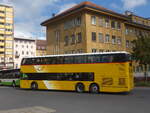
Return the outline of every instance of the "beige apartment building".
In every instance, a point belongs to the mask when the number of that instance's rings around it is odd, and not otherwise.
[[[120,14],[118,13],[102,7],[90,2],[83,2],[65,11],[60,14],[56,15],[49,19],[41,23],[42,26],[46,26],[47,32],[47,54],[60,54],[81,53],[101,52],[104,51],[126,51],[131,52],[133,46],[132,41],[137,38],[138,35],[142,35],[145,36],[150,35],[150,21],[148,18],[140,17],[135,15],[131,12],[128,11],[124,14]]]
[[[12,69],[13,67],[13,45],[14,29],[14,24],[13,24],[14,22],[13,17],[14,19],[14,14],[13,7],[5,5],[0,5],[0,70],[3,69]]]
[[[47,55],[46,50],[47,43],[46,40],[36,40],[36,56],[42,56]]]

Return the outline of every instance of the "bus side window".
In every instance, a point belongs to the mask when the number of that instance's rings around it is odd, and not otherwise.
[[[81,56],[81,63],[86,63],[86,56]]]
[[[56,64],[56,62],[57,58],[55,57],[51,57],[51,62],[50,60],[51,64]]]
[[[101,55],[97,55],[96,58],[96,62],[99,63],[103,60],[102,59]]]
[[[68,56],[65,56],[64,59],[64,64],[68,64],[69,63],[69,59]]]
[[[57,59],[57,64],[61,64],[61,57],[56,57]]]
[[[115,57],[114,58],[113,62],[122,62],[126,61],[125,55],[121,54],[117,54],[113,56]]]
[[[79,64],[81,59],[80,60],[80,56],[76,56],[74,60],[75,63],[78,64]]]
[[[36,58],[35,60],[35,64],[41,64],[41,58]]]
[[[27,64],[27,65],[31,63],[31,59],[29,58],[27,58],[25,64]]]
[[[53,58],[49,57],[47,59],[47,64],[52,64],[52,61],[51,63],[52,59]]]
[[[34,64],[36,64],[37,63],[37,59],[36,58],[32,58],[32,62],[31,65]]]
[[[70,56],[69,61],[70,64],[73,64],[74,62],[74,56]]]
[[[102,55],[102,62],[105,63],[109,63],[110,61],[110,56],[108,55]]]
[[[94,56],[90,55],[91,56],[87,56],[87,63],[94,63]]]
[[[60,58],[60,63],[63,64],[64,64],[64,57],[62,55]]]
[[[54,60],[55,58],[55,63],[53,64],[59,64],[59,57],[55,57]]]
[[[23,58],[21,64],[22,65],[26,64],[26,59]]]
[[[41,64],[47,64],[46,59],[47,61],[47,58],[43,58],[45,57],[41,58]]]

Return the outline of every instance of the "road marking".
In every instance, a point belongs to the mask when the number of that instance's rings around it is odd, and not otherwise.
[[[47,108],[40,106],[34,106],[36,107],[31,107],[18,109],[14,109],[10,110],[0,111],[0,113],[52,113],[56,112],[56,110],[48,108]]]

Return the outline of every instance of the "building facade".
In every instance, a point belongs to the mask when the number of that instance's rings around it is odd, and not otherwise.
[[[143,35],[145,36],[150,35],[150,20],[145,18],[134,15],[132,12],[127,12],[124,14],[120,14],[116,12],[110,10],[97,5],[90,2],[83,2],[79,4],[45,21],[41,23],[42,26],[46,26],[47,32],[47,54],[60,54],[81,53],[101,52],[104,51],[126,51],[131,52],[133,46],[132,41],[136,39],[138,35],[142,34]]]
[[[20,66],[22,58],[27,57],[36,56],[36,40],[27,38],[16,38],[15,36],[14,41],[14,69],[16,69],[20,68]]]
[[[14,64],[13,63],[13,43],[14,37],[13,39],[14,35],[14,22],[13,17],[14,19],[14,14],[13,7],[4,5],[0,5],[0,70],[3,69],[12,69]]]
[[[47,55],[46,50],[47,43],[46,40],[36,40],[36,56],[42,56]]]

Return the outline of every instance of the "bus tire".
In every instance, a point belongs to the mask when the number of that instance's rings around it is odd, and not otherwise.
[[[31,85],[31,89],[33,90],[37,90],[38,88],[38,84],[36,82],[32,82]]]
[[[99,85],[95,83],[92,83],[89,87],[90,94],[91,93],[99,93]]]
[[[75,88],[76,90],[76,92],[81,93],[83,93],[85,89],[85,87],[83,83],[77,83]]]
[[[16,86],[16,84],[14,80],[12,83],[12,87],[15,88]]]

